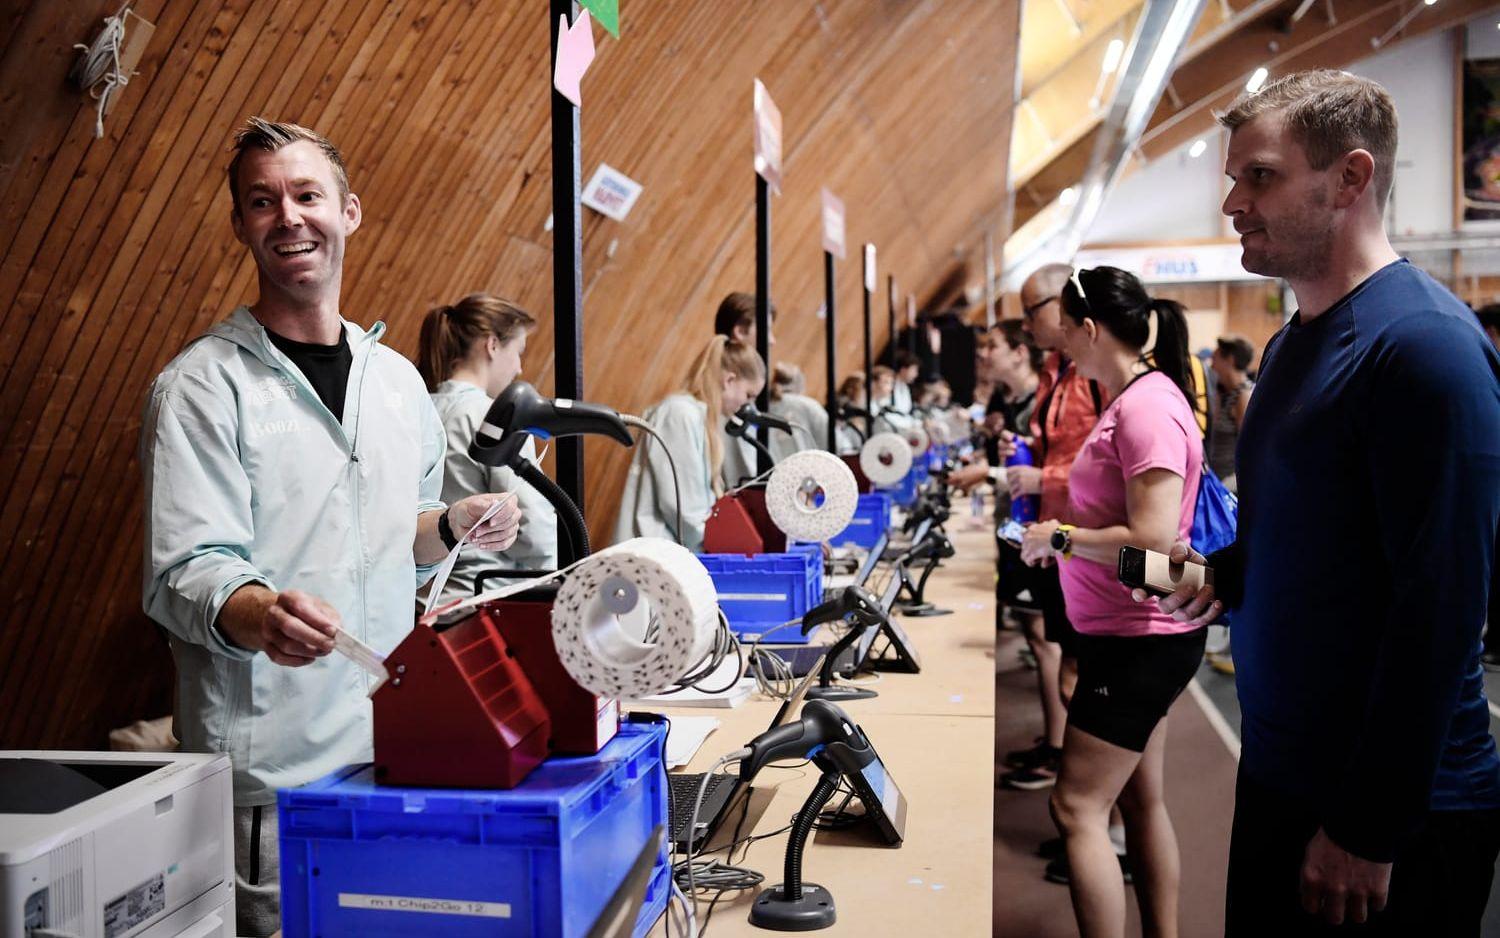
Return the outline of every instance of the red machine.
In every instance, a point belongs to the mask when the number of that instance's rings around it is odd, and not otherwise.
[[[577,684],[562,665],[552,635],[551,619],[552,603],[542,600],[520,600],[505,599],[483,604],[476,614],[502,635],[512,655],[535,688],[551,720],[550,748],[553,752],[586,755],[597,753],[617,732],[619,724],[619,704],[617,699],[598,697]]]
[[[857,489],[860,494],[868,494],[874,491],[873,484],[864,472],[860,464],[859,455],[855,454],[845,454],[839,457],[850,467],[856,481]]]
[[[781,553],[786,551],[786,535],[778,529],[771,519],[765,503],[765,491],[764,486],[756,485],[740,489],[718,498],[705,525],[703,553],[737,553],[744,554]]]
[[[475,615],[440,633],[421,621],[384,661],[390,677],[373,695],[375,775],[380,784],[423,787],[513,788],[547,757],[552,722],[539,694],[499,631],[487,617]]]

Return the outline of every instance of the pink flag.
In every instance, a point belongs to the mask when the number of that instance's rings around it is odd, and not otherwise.
[[[566,15],[560,16],[557,53],[554,74],[554,86],[556,90],[581,109],[580,82],[595,56],[595,47],[592,32],[592,21],[588,10],[580,10],[578,17],[570,28]]]

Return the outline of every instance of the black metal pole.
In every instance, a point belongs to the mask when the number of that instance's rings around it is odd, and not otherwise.
[[[832,252],[825,251],[825,348],[827,383],[826,396],[828,414],[827,447],[829,452],[837,455],[837,390],[838,386],[836,370],[836,289],[835,285],[836,261]]]
[[[890,366],[894,373],[897,369],[897,347],[898,339],[896,305],[896,286],[894,276],[888,274],[888,344],[890,359]],[[892,382],[891,407],[895,408],[897,398],[895,381]]]
[[[873,434],[873,417],[876,407],[873,397],[873,385],[872,374],[873,366],[871,345],[872,341],[871,309],[872,301],[872,282],[875,275],[871,246],[867,244],[863,253],[864,274],[863,281],[863,321],[864,337],[863,360],[865,380],[865,407],[870,416],[866,418],[867,437]]]
[[[554,360],[554,397],[579,400],[583,395],[583,365],[582,324],[583,318],[580,126],[578,109],[552,86],[549,71],[548,85],[551,95],[554,318],[555,341]],[[584,472],[582,436],[562,437],[555,442],[557,484],[582,513],[584,509]],[[570,24],[578,14],[575,0],[550,0],[550,33],[554,68],[558,49],[560,17],[566,15]],[[560,565],[566,565],[578,560],[561,524],[558,530]]]
[[[769,410],[770,346],[771,258],[770,229],[771,217],[769,184],[756,173],[756,348],[767,369],[767,381],[757,398],[756,407],[762,411]],[[757,474],[768,473],[772,467],[769,456],[763,450],[757,452]],[[769,443],[769,428],[762,425],[756,428],[757,438],[764,448]]]

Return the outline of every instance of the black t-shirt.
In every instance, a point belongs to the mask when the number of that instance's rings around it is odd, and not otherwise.
[[[295,341],[267,329],[267,334],[271,341],[301,371],[330,412],[341,422],[349,375],[352,365],[352,353],[346,334],[341,328],[339,342],[333,346]]]

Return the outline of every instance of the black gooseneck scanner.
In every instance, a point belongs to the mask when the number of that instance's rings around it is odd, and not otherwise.
[[[901,588],[908,598],[900,603],[903,615],[921,617],[951,614],[952,610],[938,608],[923,599],[925,586],[930,576],[941,560],[953,557],[955,553],[953,544],[943,531],[934,526],[929,528],[924,536],[896,560],[896,568],[901,584]],[[909,567],[914,561],[926,561],[925,566],[918,580],[914,585]]]
[[[769,449],[757,439],[755,434],[749,432],[752,426],[762,426],[794,436],[792,426],[788,421],[757,409],[752,402],[748,402],[727,418],[725,430],[731,436],[746,440],[773,465],[775,460]]]
[[[543,397],[527,382],[515,381],[495,399],[469,448],[469,455],[482,465],[510,468],[523,480],[537,489],[555,508],[568,536],[573,555],[561,557],[561,565],[566,566],[589,555],[591,551],[586,524],[579,509],[559,486],[521,454],[528,437],[535,436],[545,440],[554,437],[588,434],[608,436],[628,447],[635,443],[619,413],[602,405],[564,399],[551,400]]]
[[[839,595],[809,610],[803,617],[802,631],[805,635],[818,625],[841,620],[847,621],[851,627],[828,651],[824,656],[817,686],[808,689],[806,696],[810,699],[843,701],[876,697],[878,693],[872,689],[833,684],[832,679],[835,663],[846,649],[856,642],[867,629],[880,627],[888,622],[878,599],[862,587],[850,584]]]
[[[913,507],[903,525],[903,532],[909,534],[916,532],[925,521],[930,521],[933,528],[938,528],[950,518],[950,507],[945,494],[941,495],[924,494]]]
[[[841,404],[837,417],[844,421],[846,426],[854,431],[858,437],[862,446],[867,440],[867,435],[858,428],[858,420],[873,421],[873,416],[868,410],[848,404]]]
[[[803,705],[799,719],[762,734],[749,744],[750,755],[740,761],[740,779],[746,783],[769,762],[791,758],[809,758],[822,772],[820,780],[794,819],[785,857],[783,883],[761,891],[751,909],[748,921],[757,927],[781,931],[809,931],[830,927],[837,920],[834,899],[825,887],[802,880],[802,862],[805,845],[822,808],[837,789],[847,766],[864,767],[878,758],[868,740],[840,708],[824,700],[809,700]]]

